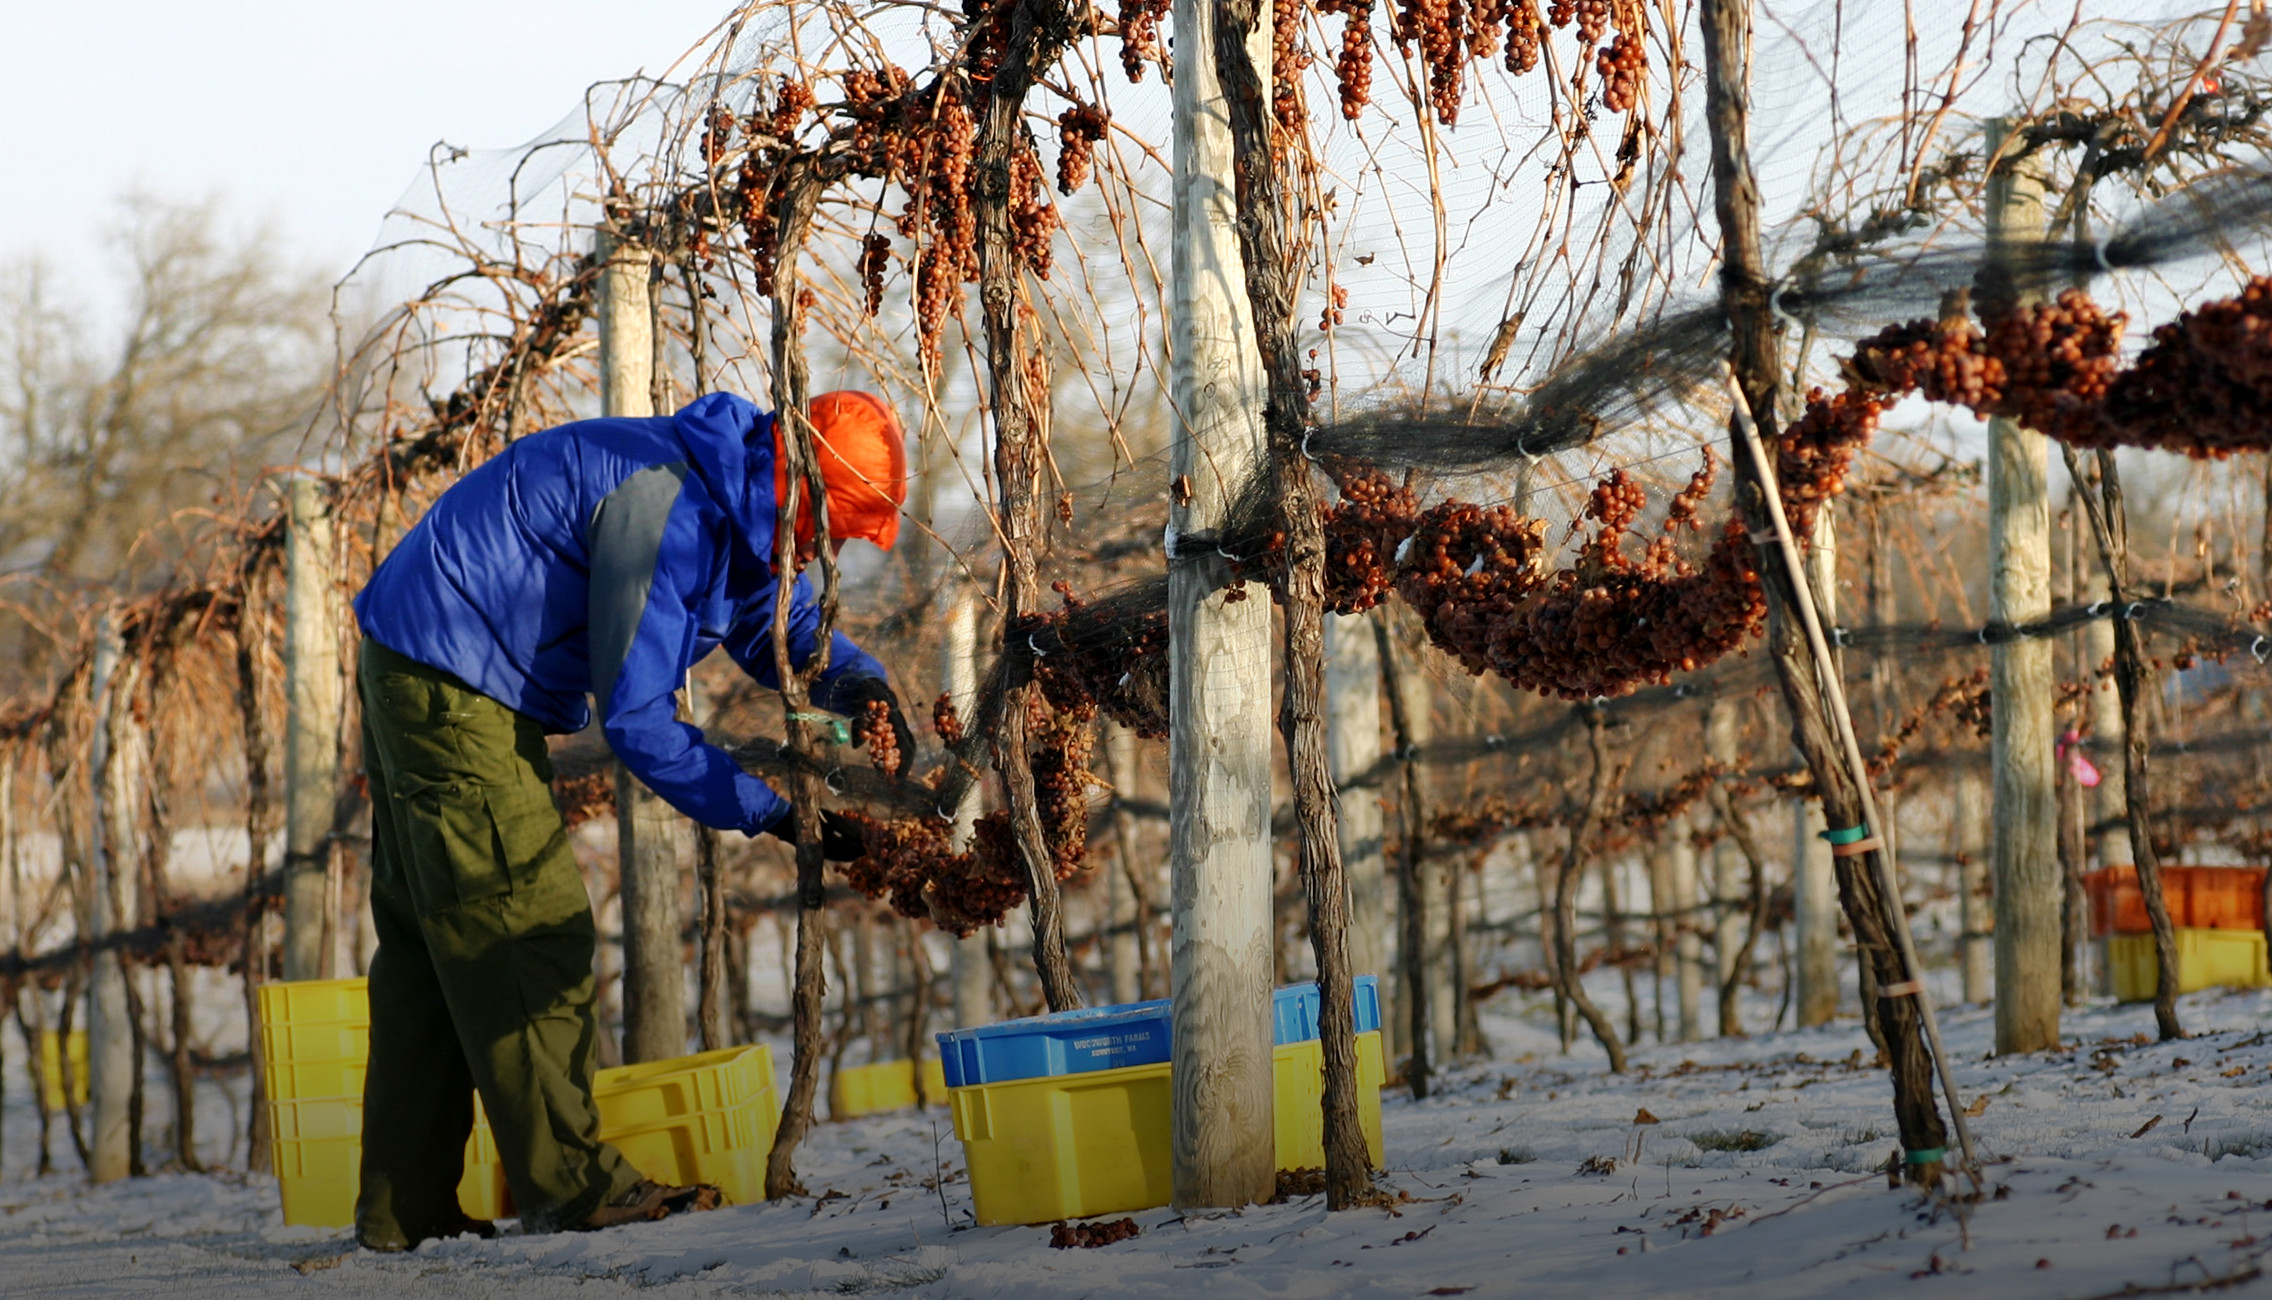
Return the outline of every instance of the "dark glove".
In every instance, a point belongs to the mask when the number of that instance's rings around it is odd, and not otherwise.
[[[850,818],[834,810],[823,810],[820,815],[822,856],[826,861],[851,862],[863,857],[866,851],[863,833],[859,825]],[[799,843],[795,809],[790,809],[766,832],[791,845]]]
[[[899,772],[905,771],[915,757],[915,743],[912,731],[903,714],[900,703],[886,681],[880,678],[864,676],[847,680],[838,687],[835,699],[838,711],[852,718],[850,733],[855,743],[866,743],[868,724],[867,705],[874,701],[882,701],[888,707],[888,718],[900,759]]]

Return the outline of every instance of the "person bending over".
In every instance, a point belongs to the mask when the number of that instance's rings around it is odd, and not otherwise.
[[[515,442],[447,490],[379,566],[356,600],[363,757],[373,810],[371,911],[379,942],[369,973],[371,1023],[356,1237],[371,1250],[406,1250],[426,1239],[496,1229],[464,1214],[455,1196],[478,1090],[525,1232],[593,1228],[717,1204],[716,1188],[668,1188],[646,1179],[596,1133],[593,912],[550,789],[546,734],[581,731],[597,712],[605,738],[627,770],[682,813],[709,827],[795,839],[789,803],[676,716],[674,697],[694,664],[721,645],[754,681],[775,688],[776,518],[788,484],[775,418],[737,395],[709,394],[667,418],[600,418],[562,425]],[[852,537],[891,547],[907,489],[902,428],[890,407],[869,393],[833,392],[811,403],[834,545]],[[903,755],[914,742],[881,664],[839,632],[811,695],[814,705],[864,721],[871,701],[883,701]],[[809,580],[794,575],[788,622],[794,664],[815,652],[818,612]],[[827,812],[822,849],[835,861],[859,856],[858,830]],[[812,552],[810,523],[800,529],[799,566]]]

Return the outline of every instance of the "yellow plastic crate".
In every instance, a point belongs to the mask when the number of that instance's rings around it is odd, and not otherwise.
[[[977,1220],[982,1225],[1037,1223],[1154,1208],[1171,1200],[1172,1067],[1164,1063],[968,1086],[948,1094],[955,1131],[963,1145]],[[1274,1048],[1276,1163],[1280,1169],[1322,1166],[1322,1047],[1314,1040]],[[1358,1035],[1360,1115],[1373,1161],[1381,1161],[1379,1087],[1384,1074],[1378,1031]]]
[[[1277,1164],[1280,1169],[1321,1168],[1325,1164],[1323,1130],[1323,1058],[1321,1041],[1315,1039],[1275,1047],[1275,1090],[1274,1113]],[[1383,1162],[1380,1093],[1386,1075],[1380,1034],[1376,1031],[1358,1035],[1355,1042],[1358,1072],[1358,1112],[1371,1163],[1378,1168]]]
[[[778,1121],[778,1102],[770,1050],[762,1045],[722,1049],[687,1057],[598,1071],[593,1089],[602,1140],[612,1144],[648,1179],[680,1185],[704,1181],[719,1186],[730,1204],[753,1204],[763,1199],[764,1168]]]
[[[363,1083],[368,1052],[368,1004],[366,980],[352,979],[268,983],[259,987],[264,1076],[271,1125],[272,1155],[287,1225],[350,1227],[359,1184]],[[474,1127],[465,1151],[465,1171],[457,1192],[462,1210],[477,1218],[497,1218],[511,1215],[509,1193],[486,1116],[476,1095]]]
[[[351,1227],[359,1188],[362,1116],[361,1096],[342,1097],[271,1101],[272,1165],[278,1179],[285,1223],[298,1226]],[[465,1214],[490,1220],[512,1215],[509,1190],[479,1098],[475,1098],[475,1125],[465,1151],[465,1169],[458,1188],[458,1201]]]
[[[2181,927],[2176,930],[2180,994],[2212,987],[2253,987],[2272,984],[2272,974],[2268,974],[2266,938],[2262,931]],[[2122,1002],[2152,1000],[2158,990],[2158,964],[2152,934],[2115,934],[2107,937],[2107,952],[2115,996]]]
[[[62,1074],[62,1053],[59,1049],[59,1031],[49,1030],[43,1033],[41,1040],[41,1067],[46,1106],[50,1112],[62,1112],[65,1108]],[[85,1030],[72,1030],[69,1042],[69,1058],[72,1074],[71,1100],[73,1105],[84,1106],[88,1101],[89,1073],[88,1038]]]
[[[916,1106],[913,1070],[905,1059],[837,1069],[831,1082],[830,1115],[839,1120]],[[922,1060],[925,1095],[933,1105],[944,1103],[947,1091],[942,1063],[934,1056]]]

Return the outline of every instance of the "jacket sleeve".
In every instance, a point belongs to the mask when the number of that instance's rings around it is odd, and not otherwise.
[[[677,719],[675,695],[691,666],[699,629],[698,603],[726,552],[725,543],[685,497],[683,467],[659,466],[635,475],[603,502],[590,525],[591,579],[589,635],[593,685],[606,740],[625,767],[673,807],[703,825],[755,835],[772,827],[787,812],[787,802],[764,782],[747,773],[723,750],[706,742],[699,728]]]
[[[778,577],[743,605],[740,619],[722,643],[727,652],[755,682],[770,689],[779,689],[772,637],[774,608],[778,586]],[[842,714],[848,710],[839,706],[840,693],[848,683],[861,678],[888,679],[884,666],[839,630],[831,636],[829,664],[815,683],[811,698],[814,706]],[[788,624],[791,663],[800,668],[810,659],[815,647],[820,612],[809,579],[800,574],[792,588]]]

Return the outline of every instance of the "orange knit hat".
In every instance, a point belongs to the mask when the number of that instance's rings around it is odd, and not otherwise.
[[[903,426],[889,405],[871,393],[842,389],[814,397],[809,409],[827,495],[831,536],[840,539],[861,538],[887,550],[895,543],[908,488]],[[786,458],[776,426],[776,501],[784,506],[788,498]],[[809,540],[813,531],[810,512],[800,512],[799,540]]]

